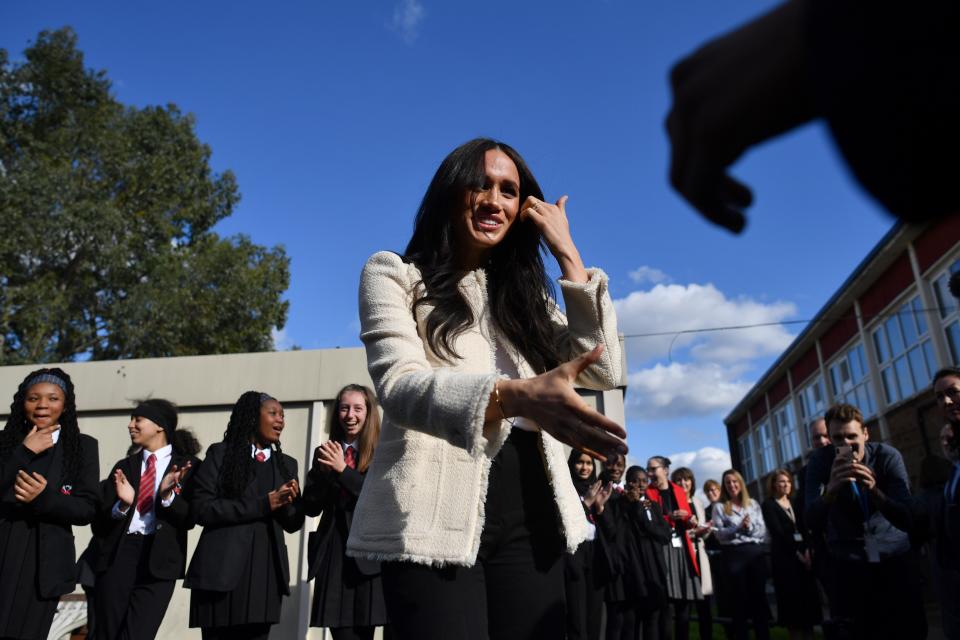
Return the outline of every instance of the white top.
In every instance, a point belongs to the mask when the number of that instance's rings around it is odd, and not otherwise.
[[[496,355],[495,353],[497,371],[512,379],[516,379],[521,376],[515,365],[504,347],[502,342],[498,340],[496,346]],[[540,432],[540,427],[536,422],[520,416],[518,416],[512,419],[512,427],[526,431],[535,432]]]
[[[751,499],[749,507],[745,508],[732,505],[732,510],[729,515],[725,513],[724,503],[718,502],[712,510],[712,518],[717,538],[722,545],[761,544],[767,542],[767,533],[759,501]],[[745,528],[740,527],[748,514],[750,518],[749,526]]]
[[[251,444],[251,457],[256,458],[257,453],[263,453],[266,461],[270,459],[272,450],[272,446],[265,449],[259,449],[255,444]]]
[[[58,429],[52,433],[52,437],[53,443],[55,446],[58,442],[60,437],[60,429]]]
[[[147,468],[147,460],[152,455],[156,456],[155,466],[154,489],[155,502],[152,509],[143,515],[135,508],[135,504],[122,510],[120,500],[115,503],[112,513],[113,519],[122,519],[126,516],[130,508],[134,507],[134,512],[127,530],[128,534],[152,535],[156,529],[156,512],[157,496],[164,472],[169,465],[172,455],[172,445],[167,445],[154,452],[142,450],[141,455],[141,468],[140,473],[142,478]],[[166,507],[171,505],[177,494],[172,491],[169,500],[160,501]]]

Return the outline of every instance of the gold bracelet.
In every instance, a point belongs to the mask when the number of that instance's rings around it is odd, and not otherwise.
[[[511,419],[506,416],[499,392],[499,381],[496,381],[494,387],[494,395],[495,401],[498,407],[501,414],[503,420],[507,422],[512,426],[516,425],[515,424],[515,419]]]

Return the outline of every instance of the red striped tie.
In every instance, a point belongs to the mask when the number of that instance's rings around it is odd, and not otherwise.
[[[142,515],[147,513],[153,508],[154,502],[155,482],[156,472],[155,468],[156,460],[156,456],[152,454],[148,457],[146,469],[140,479],[137,503],[137,510]]]

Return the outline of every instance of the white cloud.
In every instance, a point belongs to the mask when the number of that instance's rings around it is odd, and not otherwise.
[[[682,467],[688,467],[693,471],[697,485],[696,497],[702,497],[702,485],[708,479],[713,479],[719,482],[723,472],[731,468],[731,458],[727,451],[714,447],[704,447],[698,450],[675,453],[667,456],[671,461],[671,469],[676,469]]]
[[[286,329],[279,329],[275,327],[271,329],[271,335],[274,351],[285,351],[290,349],[294,344],[292,337],[287,333]]]
[[[651,367],[628,373],[626,404],[627,417],[648,421],[708,415],[729,410],[747,393],[753,383],[740,378],[744,370],[740,367],[728,367],[713,363],[683,363],[673,362],[666,365],[658,363]]]
[[[665,272],[655,268],[647,266],[642,266],[637,269],[632,271],[628,274],[631,280],[638,284],[643,284],[648,283],[657,284],[667,282],[671,279]]]
[[[691,358],[699,362],[730,364],[781,353],[794,337],[781,325],[677,335],[677,331],[779,322],[796,313],[795,305],[788,302],[761,303],[747,297],[729,298],[712,284],[659,284],[648,290],[632,292],[624,298],[614,301],[620,329],[626,335],[658,333],[668,334],[659,336],[627,338],[628,363],[637,366],[654,359],[677,358],[679,351],[688,350]]]
[[[392,21],[390,25],[392,29],[398,33],[407,45],[413,44],[419,35],[419,27],[426,14],[424,7],[418,0],[402,0],[395,6]]]
[[[752,374],[767,358],[779,355],[795,337],[780,323],[797,313],[795,304],[783,301],[764,303],[746,296],[730,297],[712,284],[683,284],[660,282],[647,289],[636,290],[613,302],[617,311],[619,328],[626,336],[627,361],[629,367],[626,405],[627,417],[645,422],[690,417],[717,416],[718,420],[738,402],[753,385]],[[644,265],[630,274],[635,283],[659,278],[670,279],[662,270]],[[690,330],[735,327],[744,325],[768,325],[689,333],[678,333]]]

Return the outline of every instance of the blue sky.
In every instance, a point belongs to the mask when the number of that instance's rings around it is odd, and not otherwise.
[[[666,77],[670,65],[705,40],[772,6],[771,2],[684,0],[654,3],[629,0],[532,2],[406,0],[342,3],[326,2],[4,3],[0,11],[0,45],[16,57],[41,29],[74,26],[89,66],[107,70],[119,100],[138,106],[173,103],[196,116],[198,136],[213,148],[213,168],[236,172],[243,200],[218,230],[223,234],[246,233],[260,244],[283,244],[292,259],[289,320],[278,343],[313,348],[359,345],[355,294],[360,267],[371,252],[405,247],[420,197],[441,158],[458,144],[479,134],[504,139],[524,155],[550,199],[566,193],[574,237],[586,262],[608,272],[625,334],[811,317],[893,222],[851,180],[820,123],[752,151],[734,169],[756,191],[747,231],[739,238],[706,224],[671,191],[666,180],[668,148],[662,124],[670,102]],[[721,419],[801,327],[794,325],[677,340],[668,358],[669,339],[629,338],[628,439],[636,457],[727,447]]]

